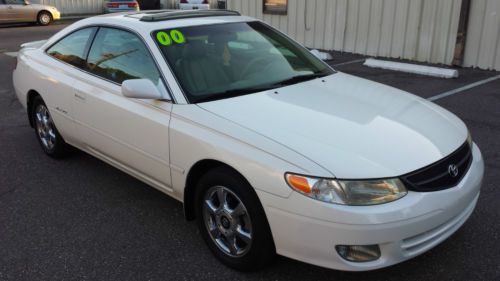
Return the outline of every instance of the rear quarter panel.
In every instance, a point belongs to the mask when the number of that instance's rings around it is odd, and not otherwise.
[[[72,111],[71,98],[73,96],[74,72],[78,71],[73,67],[48,56],[42,49],[25,49],[19,53],[17,69],[14,71],[13,80],[17,96],[24,108],[27,108],[27,100],[29,91],[35,91],[41,96],[48,108],[54,122],[60,133],[67,141],[71,141],[73,126],[71,114]]]

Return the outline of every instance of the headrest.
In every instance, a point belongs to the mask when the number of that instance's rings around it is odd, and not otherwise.
[[[218,33],[213,33],[208,36],[208,42],[210,43],[217,44],[215,45],[223,43],[224,44],[228,42],[237,40],[237,34],[233,32],[222,32]]]
[[[184,50],[183,55],[184,59],[194,59],[206,56],[207,52],[207,45],[204,41],[200,40],[191,40],[184,44]]]

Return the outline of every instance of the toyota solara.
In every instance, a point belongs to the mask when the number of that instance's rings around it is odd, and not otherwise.
[[[253,270],[269,264],[277,254],[327,268],[356,271],[377,269],[407,260],[429,250],[453,234],[471,215],[478,199],[484,168],[482,154],[472,140],[464,123],[451,113],[433,103],[397,89],[335,71],[293,40],[261,21],[230,11],[165,11],[135,12],[93,17],[76,22],[46,41],[23,44],[13,76],[15,89],[44,152],[52,157],[61,158],[77,148],[102,160],[182,202],[186,218],[197,222],[201,235],[214,255],[226,265],[241,270]]]

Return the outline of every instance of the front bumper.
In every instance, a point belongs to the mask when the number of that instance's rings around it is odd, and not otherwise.
[[[131,8],[107,8],[107,6],[104,10],[105,13],[114,13],[127,12],[136,11],[140,11],[140,9],[139,7]]]
[[[458,186],[448,189],[429,193],[411,192],[401,199],[387,204],[371,206],[344,206],[320,202],[306,197],[295,192],[288,198],[281,198],[261,191],[257,191],[265,210],[272,231],[277,253],[301,261],[328,268],[352,271],[372,270],[392,265],[414,257],[427,251],[442,242],[452,234],[466,221],[473,211],[478,199],[484,171],[484,163],[478,147],[473,145],[473,161],[469,170]],[[350,262],[340,257],[335,249],[335,245],[374,245],[380,245],[381,257],[375,261],[360,263]]]
[[[58,11],[51,10],[51,12],[53,20],[60,20],[61,16],[61,13]]]

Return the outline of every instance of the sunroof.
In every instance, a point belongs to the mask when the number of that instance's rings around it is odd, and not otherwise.
[[[128,15],[126,16],[130,17],[137,18],[141,21],[150,22],[162,21],[179,19],[192,18],[206,17],[223,16],[238,16],[241,14],[235,11],[225,10],[183,10],[162,10],[158,11],[141,12]]]

